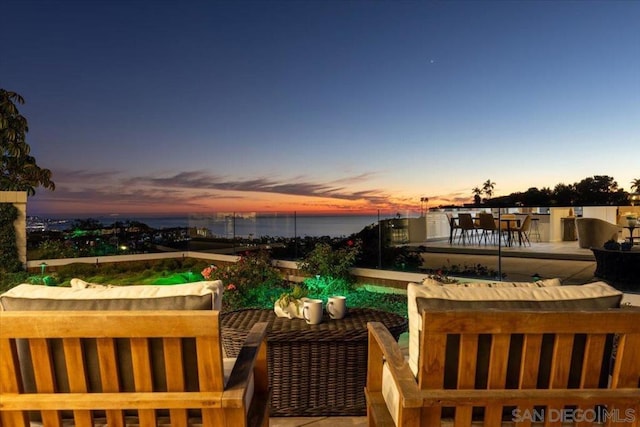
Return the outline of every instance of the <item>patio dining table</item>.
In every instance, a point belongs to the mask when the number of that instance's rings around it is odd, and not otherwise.
[[[271,415],[304,417],[313,416],[361,416],[366,414],[366,401],[364,393],[367,371],[368,336],[367,323],[373,321],[382,322],[396,339],[407,330],[407,318],[396,314],[373,309],[351,308],[343,319],[333,320],[325,313],[321,323],[316,325],[308,325],[304,320],[276,317],[273,310],[255,309],[242,309],[221,314],[223,346],[228,357],[236,357],[238,352],[252,325],[258,322],[267,322],[268,364],[270,386],[272,390],[271,403]]]

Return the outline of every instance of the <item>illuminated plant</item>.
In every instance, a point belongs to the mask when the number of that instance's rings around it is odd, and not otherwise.
[[[203,269],[201,273],[206,280],[222,280],[225,287],[225,292],[223,298],[223,309],[228,310],[250,307],[255,304],[253,300],[257,298],[267,298],[271,291],[278,290],[283,287],[283,278],[279,269],[273,266],[269,253],[265,251],[247,252],[235,263],[219,267],[212,265]]]
[[[311,252],[306,256],[304,260],[298,263],[298,267],[302,272],[314,276],[304,280],[304,284],[309,288],[309,294],[318,297],[325,297],[331,295],[347,293],[353,289],[354,278],[351,273],[351,269],[354,265],[360,253],[360,243],[352,240],[348,240],[345,246],[335,249],[326,243],[318,243]]]

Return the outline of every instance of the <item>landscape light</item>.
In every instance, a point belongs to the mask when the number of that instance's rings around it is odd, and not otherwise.
[[[47,265],[45,262],[43,262],[40,264],[41,272],[41,276],[45,276],[44,275]]]

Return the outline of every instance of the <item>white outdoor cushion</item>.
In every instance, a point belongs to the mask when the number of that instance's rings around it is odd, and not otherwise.
[[[102,289],[116,286],[117,285],[107,284],[102,284],[87,282],[81,279],[77,278],[73,278],[70,280],[70,284],[71,288],[77,289],[96,288]]]
[[[407,286],[409,337],[409,364],[413,374],[417,376],[419,355],[419,332],[421,328],[421,317],[418,311],[417,298],[432,301],[432,306],[443,309],[452,308],[489,308],[540,308],[551,305],[566,308],[579,308],[583,305],[598,300],[608,301],[612,299],[619,305],[619,300],[622,296],[621,292],[603,282],[597,282],[584,285],[560,286],[528,287],[531,283],[523,282],[523,286],[505,287],[476,287],[472,288],[456,286],[428,286],[411,283]]]
[[[203,281],[184,284],[170,285],[142,285],[118,286],[90,284],[79,279],[73,279],[75,287],[70,288],[62,287],[21,284],[0,295],[0,310],[42,310],[53,309],[62,310],[66,309],[71,310],[75,308],[96,310],[103,309],[156,309],[205,309],[220,310],[224,288],[222,281]]]
[[[489,287],[493,288],[510,287],[538,287],[557,286],[561,286],[561,282],[559,278],[548,279],[544,279],[533,282],[475,282],[453,283],[444,283],[432,278],[427,278],[423,280],[423,285],[432,285],[454,287],[481,288]]]

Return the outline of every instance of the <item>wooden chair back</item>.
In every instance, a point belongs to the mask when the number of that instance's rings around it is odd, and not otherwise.
[[[459,226],[464,230],[473,230],[476,228],[472,217],[471,214],[467,213],[460,213],[458,216],[459,222]]]
[[[443,312],[423,312],[422,334],[420,342],[421,357],[418,375],[418,386],[421,391],[420,423],[406,425],[440,426],[445,408],[453,409],[456,426],[470,426],[478,408],[482,409],[484,426],[500,426],[506,418],[516,419],[542,405],[548,415],[554,410],[560,411],[568,407],[594,411],[601,405],[605,405],[609,413],[640,415],[640,311],[628,310],[556,312],[487,310],[480,312],[454,310]],[[490,344],[485,378],[477,378],[478,371],[479,350],[483,338],[489,338]],[[456,363],[455,389],[445,389],[447,366]],[[456,361],[447,358],[453,337],[455,342]],[[614,356],[607,349],[607,342],[615,336],[616,340]],[[550,357],[544,358],[544,342],[551,342]],[[513,380],[507,374],[514,369],[516,373],[516,386],[507,386]],[[518,354],[516,366],[508,366],[514,352]],[[609,384],[601,384],[602,372],[609,380]],[[483,389],[477,389],[478,382],[484,384]],[[577,383],[571,384],[571,378],[577,378]],[[409,411],[405,411],[408,419],[412,418]]]
[[[481,212],[478,216],[479,220],[479,228],[483,229],[484,230],[497,230],[497,227],[496,222],[492,214],[490,213]]]
[[[451,213],[447,212],[446,215],[449,225],[452,229],[455,228],[459,228],[459,225],[457,224],[455,219]]]
[[[531,215],[527,214],[522,220],[520,227],[518,229],[519,232],[523,232],[524,233],[528,232],[531,226],[531,219],[532,221]]]
[[[190,311],[172,310],[166,311],[32,311],[0,312],[0,368],[2,375],[0,382],[0,419],[3,426],[28,427],[30,415],[39,414],[45,426],[62,426],[63,418],[70,413],[78,426],[94,426],[95,418],[105,416],[107,426],[125,426],[125,418],[134,414],[141,425],[159,425],[160,417],[168,417],[172,426],[187,426],[189,417],[195,413],[205,426],[247,425],[245,401],[246,384],[225,384],[219,317],[219,311],[201,310]],[[195,341],[195,366],[197,370],[197,390],[187,388],[184,346],[184,340]],[[266,345],[261,345],[262,336],[253,349],[258,354],[260,375],[254,376],[256,394],[266,394],[268,386],[266,371]],[[97,390],[89,382],[85,350],[91,344],[97,351],[100,384]],[[135,390],[122,392],[120,365],[130,364]],[[33,393],[24,393],[21,369],[32,369],[37,391]],[[153,382],[153,364],[163,365],[166,382],[160,390]],[[25,343],[31,351],[31,367],[22,366],[17,347]],[[55,361],[52,347],[55,342],[63,348],[62,372],[56,368],[61,361]],[[130,361],[120,361],[123,346],[129,348]],[[161,352],[152,351],[152,343],[160,342]],[[60,392],[62,382],[69,392]]]

